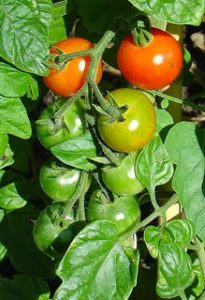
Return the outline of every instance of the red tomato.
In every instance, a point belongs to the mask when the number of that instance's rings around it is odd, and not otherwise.
[[[67,62],[64,68],[60,72],[54,69],[50,69],[48,76],[43,79],[46,86],[56,94],[65,97],[69,97],[76,93],[83,85],[85,81],[87,73],[89,69],[90,61],[90,57],[88,56],[83,57],[75,58]],[[60,53],[54,47],[58,48],[65,54],[73,53],[76,52],[86,50],[93,47],[93,44],[89,41],[83,38],[77,37],[71,37],[64,40],[57,42],[50,50],[50,54]],[[102,61],[100,61],[97,71],[96,78],[96,83],[100,83],[99,82],[102,76]]]
[[[149,44],[144,47],[140,47],[135,44],[132,35],[129,35],[123,39],[118,50],[117,57],[118,65],[125,79],[134,85],[143,89],[160,89],[172,83],[177,77],[182,69],[183,61],[183,54],[180,45],[173,36],[166,32],[152,27],[151,32],[153,37]]]

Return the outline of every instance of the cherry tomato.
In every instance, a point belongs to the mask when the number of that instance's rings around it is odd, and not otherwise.
[[[57,95],[65,97],[69,97],[76,93],[83,85],[85,81],[86,77],[90,64],[90,59],[89,55],[84,57],[79,57],[68,61],[62,70],[58,71],[55,69],[50,69],[48,76],[43,79],[46,86]],[[89,41],[83,38],[77,37],[71,37],[58,42],[50,49],[50,54],[59,54],[57,48],[61,50],[65,54],[69,54],[80,51],[86,50],[93,47],[93,44]],[[96,78],[96,83],[100,83],[99,82],[102,76],[102,61],[100,61],[97,71]]]
[[[107,188],[113,192],[114,194],[121,195],[129,195],[133,196],[141,192],[144,188],[142,184],[137,177],[136,173],[135,172],[135,161],[138,153],[132,152],[123,159],[121,165],[116,167],[112,166],[103,167],[102,172],[102,179]]]
[[[89,221],[91,222],[99,220],[108,220],[114,223],[118,229],[119,236],[127,232],[136,226],[140,221],[140,217],[141,215],[139,205],[135,197],[130,196],[126,196],[116,197],[113,202],[108,202],[107,198],[106,198],[101,190],[95,190],[91,196],[88,206],[88,210],[87,215]]]
[[[43,110],[40,115],[36,123],[36,128],[37,136],[39,140],[44,147],[48,149],[52,146],[62,142],[72,137],[77,136],[83,133],[85,129],[85,118],[84,116],[85,110],[80,100],[70,105],[68,109],[65,112],[62,119],[62,124],[58,124],[55,119],[55,112],[59,110],[61,106],[67,101],[62,99],[56,101]]]
[[[78,186],[81,174],[81,171],[78,169],[71,168],[67,166],[61,162],[56,159],[51,159],[45,162],[41,168],[39,178],[40,184],[43,190],[53,201],[64,202],[68,201],[74,194]]]
[[[132,35],[129,35],[123,39],[118,50],[117,57],[118,65],[125,79],[134,85],[143,89],[160,89],[172,83],[177,77],[182,69],[183,59],[183,55],[181,47],[174,37],[168,33],[159,29],[151,28],[151,33],[153,37],[149,44],[144,47],[137,46],[134,42]]]
[[[75,221],[72,213],[68,214],[66,218],[66,224],[62,225],[61,222],[61,218],[64,208],[63,203],[52,203],[44,209],[40,213],[35,223],[33,233],[34,239],[37,246],[40,250],[49,256],[56,258],[60,257],[65,252],[73,238],[73,234],[71,224],[73,224]]]
[[[110,93],[114,98],[119,107],[127,106],[126,111],[122,115],[125,121],[119,121],[108,124],[104,123],[106,122],[108,117],[104,115],[100,115],[98,119],[98,129],[101,136],[105,143],[111,148],[119,152],[131,152],[141,148],[146,144],[147,144],[152,137],[155,131],[156,125],[156,119],[154,106],[153,104],[147,95],[140,91],[126,88],[116,89]]]

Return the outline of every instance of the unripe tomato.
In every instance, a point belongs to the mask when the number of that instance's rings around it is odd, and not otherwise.
[[[46,86],[57,95],[65,97],[69,97],[76,93],[83,85],[85,81],[89,68],[90,64],[90,59],[89,55],[84,57],[80,57],[69,60],[63,68],[62,70],[58,71],[55,69],[49,69],[49,75],[43,78],[43,80]],[[54,48],[60,49],[64,54],[69,54],[80,51],[86,50],[93,47],[93,44],[89,41],[83,38],[79,37],[71,37],[58,42],[50,48],[50,54],[59,54],[58,50]],[[96,83],[100,83],[99,82],[102,76],[102,61],[100,61],[97,71],[96,78]]]
[[[132,84],[143,89],[160,89],[172,83],[177,77],[182,69],[183,61],[183,54],[180,45],[172,35],[167,32],[152,27],[150,31],[153,37],[151,41],[144,47],[137,46],[134,42],[132,35],[129,35],[123,39],[118,50],[117,57],[118,66],[124,78]]]
[[[81,174],[81,170],[69,167],[64,164],[56,159],[51,159],[45,162],[41,168],[39,178],[40,184],[44,192],[54,201],[61,202],[65,202],[69,200],[74,194],[78,186]]]
[[[71,224],[75,222],[72,212],[66,216],[66,224],[62,225],[60,221],[65,206],[61,203],[53,203],[42,210],[37,219],[34,226],[33,233],[35,243],[40,250],[46,254],[54,258],[60,257],[65,252],[73,238],[73,234]]]
[[[141,148],[146,144],[147,144],[152,137],[155,131],[156,125],[156,118],[154,106],[148,96],[139,90],[136,90],[125,88],[115,90],[110,93],[114,98],[116,102],[119,107],[127,107],[126,111],[122,115],[124,119],[123,121],[117,121],[110,124],[104,122],[108,121],[108,117],[104,115],[100,115],[98,119],[98,129],[101,136],[105,143],[111,148],[119,152],[131,152]]]
[[[137,153],[133,152],[132,152],[123,159],[120,165],[121,166],[107,166],[102,169],[102,179],[107,188],[113,192],[114,194],[121,195],[127,195],[133,196],[141,192],[144,188],[142,184],[137,177],[137,175],[135,171],[135,163],[137,155]]]
[[[62,100],[58,100],[51,104],[41,112],[39,117],[36,123],[36,128],[37,136],[40,142],[45,148],[49,149],[50,147],[62,142],[68,139],[81,134],[84,133],[85,127],[85,110],[79,98],[77,102],[71,104],[68,108],[63,115],[62,120],[62,124],[56,124],[55,119],[55,112],[59,110],[66,100],[60,99]]]
[[[124,196],[118,197],[112,202],[108,202],[101,190],[95,190],[91,196],[90,200],[89,200],[87,216],[89,221],[91,222],[99,220],[108,220],[114,223],[118,229],[119,236],[127,232],[136,226],[140,221],[140,217],[141,215],[139,205],[135,197],[129,196]]]

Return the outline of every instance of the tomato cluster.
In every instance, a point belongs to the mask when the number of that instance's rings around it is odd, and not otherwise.
[[[50,68],[48,76],[43,79],[46,86],[57,95],[64,97],[56,100],[42,111],[36,124],[36,130],[40,143],[48,150],[67,141],[82,135],[92,126],[96,126],[99,134],[93,140],[99,139],[114,153],[122,154],[121,159],[116,166],[111,162],[105,166],[96,164],[101,186],[105,188],[100,190],[95,181],[91,185],[90,196],[86,216],[89,222],[103,219],[112,221],[116,226],[120,236],[139,224],[140,219],[140,210],[136,195],[142,192],[144,188],[137,175],[135,167],[138,155],[143,147],[152,139],[156,129],[156,117],[154,100],[146,92],[134,88],[118,88],[108,93],[104,101],[111,106],[115,103],[115,108],[120,114],[120,118],[112,119],[108,112],[103,113],[103,106],[94,115],[95,125],[88,125],[87,120],[85,99],[78,99],[66,108],[60,119],[55,117],[58,110],[62,108],[69,98],[81,88],[85,82],[91,63],[90,55],[73,58],[59,65],[60,70]],[[158,89],[170,84],[177,78],[182,67],[182,51],[176,40],[168,33],[152,27],[151,32],[152,38],[146,46],[142,47],[136,45],[131,34],[124,38],[117,52],[117,59],[120,71],[126,80],[137,87],[145,89]],[[40,216],[35,228],[37,244],[40,235],[38,223],[44,224],[44,219],[48,219],[48,214],[57,208],[61,209],[74,198],[81,183],[82,170],[61,162],[59,157],[49,159],[42,167],[40,171],[40,183],[43,190],[53,203],[48,206]],[[86,39],[74,37],[66,39],[57,43],[49,50],[52,55],[69,54],[94,48],[93,44]],[[39,248],[49,248],[51,243],[62,234],[62,230],[58,225],[43,245],[40,241]],[[97,67],[95,80],[98,85],[102,76],[102,60]],[[72,216],[73,222],[78,213]],[[84,142],[85,152],[88,151]],[[45,232],[49,229],[45,227]],[[51,223],[49,228],[53,227]]]

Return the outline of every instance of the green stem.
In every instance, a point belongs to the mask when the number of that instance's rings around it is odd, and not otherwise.
[[[88,173],[84,171],[83,171],[81,175],[77,190],[76,191],[72,198],[68,200],[68,201],[64,209],[64,210],[63,214],[62,219],[66,219],[66,217],[69,213],[77,201],[81,196],[85,194],[85,188],[87,184],[88,177]]]
[[[172,96],[165,94],[159,91],[151,90],[146,90],[146,92],[152,94],[153,96],[157,96],[163,99],[165,98],[170,101],[176,103],[183,105],[189,106],[193,108],[194,109],[201,111],[205,111],[205,105],[198,105],[193,103],[188,99],[182,99]]]
[[[186,295],[184,291],[180,291],[182,292],[179,294],[179,296],[181,299],[182,300],[187,300],[187,299]]]
[[[198,249],[196,249],[196,252],[201,265],[202,272],[204,280],[205,282],[205,253],[204,244],[197,238],[199,237],[195,237],[194,239],[195,245],[196,245]]]
[[[149,190],[149,191],[151,202],[155,210],[156,210],[160,207],[159,206],[157,203],[155,189],[151,187]]]
[[[58,119],[60,119],[64,113],[72,103],[79,99],[81,97],[86,94],[87,89],[88,87],[86,82],[81,89],[73,96],[63,105],[62,106],[55,114],[55,118]]]
[[[123,241],[127,239],[138,231],[146,226],[154,220],[160,216],[163,216],[168,208],[170,207],[178,201],[177,195],[175,194],[174,194],[167,203],[157,209],[151,214],[146,218],[138,224],[132,229],[123,235],[121,236],[121,240],[123,240]]]

